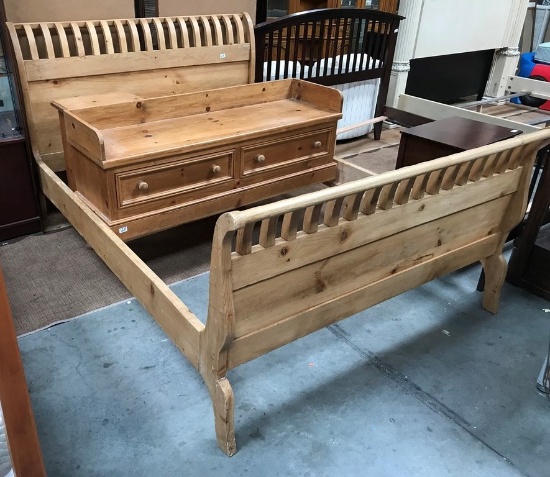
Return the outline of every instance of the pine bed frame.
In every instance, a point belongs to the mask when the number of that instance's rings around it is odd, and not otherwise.
[[[90,89],[119,90],[144,95],[143,89],[151,88],[153,96],[182,88],[216,87],[215,81],[251,82],[253,78],[253,50],[250,45],[251,25],[247,14],[210,17],[8,25],[16,54],[34,152],[43,191],[158,323],[202,376],[212,397],[218,446],[229,456],[236,452],[233,393],[226,371],[319,329],[437,277],[480,260],[488,276],[482,306],[495,314],[506,269],[502,249],[507,233],[523,217],[532,165],[537,151],[550,141],[550,130],[539,131],[482,148],[251,209],[226,213],[218,219],[213,238],[207,323],[203,324],[156,274],[54,173],[64,167],[55,109],[48,109],[52,100],[88,93]],[[200,35],[201,30],[230,25],[234,35],[216,33],[215,38],[231,38],[239,40],[222,46],[233,61],[221,64],[218,54],[202,54],[202,48],[189,47],[191,40],[213,42],[214,35]],[[166,31],[172,48],[167,48],[167,40],[157,32]],[[157,46],[153,45],[151,25],[155,26]],[[113,40],[113,30],[128,41]],[[48,41],[57,30],[56,42]],[[135,27],[141,24],[141,38]]]

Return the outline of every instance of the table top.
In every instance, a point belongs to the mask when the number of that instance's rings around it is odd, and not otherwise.
[[[521,133],[521,131],[465,118],[455,117],[450,117],[403,130],[401,133],[407,135],[425,139],[464,150],[472,149],[513,137]]]

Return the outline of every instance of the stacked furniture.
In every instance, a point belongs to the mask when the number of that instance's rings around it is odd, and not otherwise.
[[[217,213],[314,183],[334,181],[337,176],[337,165],[333,158],[336,122],[340,115],[342,99],[338,92],[318,85],[298,81],[266,85],[254,85],[254,39],[251,18],[245,14],[231,15],[21,24],[8,24],[21,78],[33,148],[44,162],[56,172],[66,170],[69,185],[125,240]],[[91,94],[87,101],[73,100],[59,105],[62,130],[52,101]],[[63,151],[63,142],[72,143],[75,136],[89,139]],[[71,116],[73,110],[81,110],[82,121]]]

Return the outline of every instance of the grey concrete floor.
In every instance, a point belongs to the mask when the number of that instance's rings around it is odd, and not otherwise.
[[[48,476],[393,476],[550,476],[550,403],[536,391],[535,382],[547,349],[550,326],[550,303],[506,284],[500,313],[494,317],[480,309],[481,296],[475,289],[480,267],[473,266],[413,290],[233,370],[229,376],[235,392],[238,453],[229,459],[217,449],[209,395],[198,374],[136,301],[130,300],[88,314],[58,326],[19,338]],[[202,318],[206,313],[208,275],[202,275],[175,285],[175,292]]]

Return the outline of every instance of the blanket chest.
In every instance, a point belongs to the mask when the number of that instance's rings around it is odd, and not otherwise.
[[[333,157],[337,122],[341,116],[342,100],[340,93],[333,89],[299,80],[290,79],[179,95],[145,99],[129,94],[110,94],[65,99],[52,103],[59,110],[69,185],[124,241],[257,201],[314,183],[332,181],[337,177],[337,165]]]

